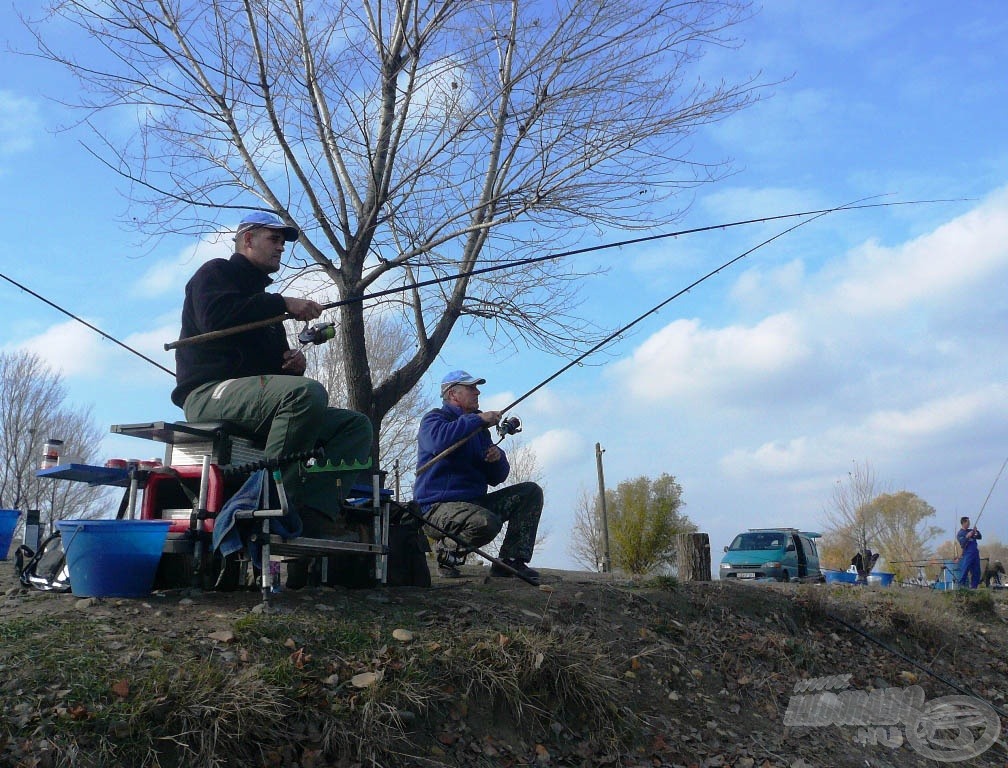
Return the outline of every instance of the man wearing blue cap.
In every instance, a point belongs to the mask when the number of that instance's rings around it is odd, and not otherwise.
[[[449,579],[460,576],[459,565],[463,564],[467,553],[493,540],[507,521],[507,529],[498,557],[525,578],[536,581],[540,574],[529,567],[543,505],[543,493],[540,486],[532,482],[523,482],[488,493],[488,486],[497,486],[507,479],[511,469],[506,454],[493,442],[489,429],[501,421],[500,411],[479,411],[479,387],[486,379],[474,377],[462,369],[446,374],[441,383],[442,407],[431,411],[422,418],[418,434],[418,469],[461,441],[459,445],[418,474],[414,484],[414,499],[430,522],[452,536],[428,529],[437,541],[438,574]],[[509,577],[514,573],[495,564],[491,568],[491,576]]]
[[[324,447],[326,459],[336,465],[369,463],[373,429],[367,416],[354,411],[328,407],[329,395],[320,383],[305,377],[306,359],[300,351],[290,349],[282,321],[268,326],[176,349],[176,385],[171,400],[184,410],[187,421],[228,421],[265,440],[265,456],[277,457]],[[200,267],[186,285],[180,339],[288,314],[303,322],[318,318],[324,308],[312,300],[266,292],[271,274],[279,270],[285,243],[298,240],[299,230],[270,212],[256,212],[242,219],[235,234],[236,252],[229,259],[215,258]],[[318,536],[328,533],[342,501],[332,490],[333,477],[327,478],[323,488],[308,494],[299,463],[293,462],[284,469],[284,485],[290,502],[301,515],[305,535]],[[343,487],[350,487],[357,471],[337,474]]]

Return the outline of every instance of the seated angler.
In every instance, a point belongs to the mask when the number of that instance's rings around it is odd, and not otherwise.
[[[479,410],[479,386],[486,382],[458,369],[445,376],[441,384],[442,407],[429,412],[422,419],[418,435],[418,474],[414,486],[414,499],[430,523],[451,535],[447,536],[428,527],[429,535],[437,541],[438,573],[451,579],[461,575],[458,566],[464,563],[467,553],[492,541],[507,522],[507,530],[499,551],[500,559],[528,580],[537,580],[540,574],[526,565],[531,560],[543,504],[543,492],[538,484],[523,482],[488,493],[488,486],[498,486],[507,479],[511,469],[505,451],[493,443],[489,428],[501,422],[501,412]],[[491,568],[491,576],[508,577],[514,573],[495,564]],[[463,440],[459,446],[434,462],[435,457]],[[433,460],[424,471],[419,470]]]
[[[282,321],[271,325],[176,348],[177,384],[171,400],[184,410],[187,421],[228,421],[265,442],[265,456],[275,458],[323,447],[326,461],[351,468],[344,472],[317,472],[309,482],[300,462],[289,462],[283,469],[283,482],[291,507],[300,514],[305,536],[323,536],[331,531],[342,502],[341,493],[335,491],[338,477],[340,489],[351,486],[360,466],[369,465],[373,426],[363,413],[328,406],[329,394],[319,382],[304,376],[307,361],[300,351],[290,349]],[[314,301],[265,291],[272,281],[269,275],[279,270],[285,243],[297,241],[300,231],[271,213],[257,212],[243,218],[235,234],[236,252],[229,259],[215,258],[201,266],[186,285],[180,339],[288,314],[306,322],[318,318],[324,308]]]

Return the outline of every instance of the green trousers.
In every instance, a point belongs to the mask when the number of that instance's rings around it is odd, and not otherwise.
[[[507,521],[507,530],[499,551],[499,558],[506,560],[515,559],[525,563],[531,561],[544,500],[542,488],[534,482],[522,482],[471,500],[441,502],[431,506],[427,514],[427,520],[455,538],[456,542],[430,527],[425,530],[433,540],[442,541],[446,548],[466,552],[492,542]]]
[[[334,471],[307,473],[302,462],[291,463],[283,469],[283,481],[290,503],[297,511],[307,506],[335,518],[349,488],[356,478],[362,466],[369,466],[373,433],[370,421],[365,415],[351,410],[328,407],[328,392],[319,382],[302,376],[266,375],[208,383],[192,391],[186,399],[183,410],[188,421],[227,421],[265,441],[265,455],[271,458],[309,450],[321,445],[325,452],[325,461],[334,466]]]

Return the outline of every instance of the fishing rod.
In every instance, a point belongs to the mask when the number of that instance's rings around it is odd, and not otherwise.
[[[435,278],[335,301],[322,305],[324,311],[348,304],[364,301],[459,279],[582,254],[714,230],[799,217],[824,215],[842,210],[854,210],[895,206],[958,201],[954,199],[934,199],[877,203],[860,203],[840,207],[782,214],[704,226],[630,239],[587,247],[485,267],[477,268],[442,277]],[[286,313],[269,318],[192,336],[163,344],[166,351],[213,340],[275,324],[293,318],[292,314]]]
[[[938,680],[961,694],[976,699],[1002,717],[1008,717],[1008,713],[980,696],[973,691],[955,682],[940,674],[933,669],[917,661],[908,655],[875,637],[860,627],[847,621],[834,613],[826,611],[825,615],[839,624],[881,647],[888,652]]]
[[[817,219],[836,211],[849,209],[847,205],[817,212],[806,219],[783,230],[727,261],[675,293],[633,320],[615,331],[583,353],[575,358],[531,389],[500,410],[502,415],[576,365],[648,317],[710,278],[731,266],[755,251],[793,231]],[[434,464],[457,449],[487,425],[481,425],[478,429],[465,436],[442,451],[419,467],[416,471],[417,477]]]
[[[973,524],[973,529],[975,530],[995,487],[1005,469],[1006,465],[1008,465],[1008,458],[1006,458],[999,471],[989,491]]]
[[[107,339],[164,371],[173,377],[176,373],[147,356],[60,306],[22,284],[0,272],[0,277],[55,309],[87,327]]]

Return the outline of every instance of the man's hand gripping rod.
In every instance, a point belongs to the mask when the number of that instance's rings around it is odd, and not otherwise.
[[[442,459],[456,450],[466,442],[473,436],[486,427],[483,425],[451,445],[426,462],[418,468],[415,474],[418,476]],[[514,416],[501,420],[497,427],[497,431],[501,438],[498,444],[502,441],[504,437],[511,434],[515,434],[522,431],[522,426],[518,417]]]

